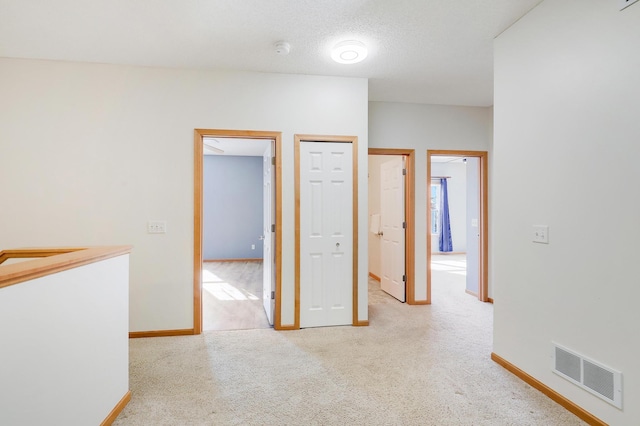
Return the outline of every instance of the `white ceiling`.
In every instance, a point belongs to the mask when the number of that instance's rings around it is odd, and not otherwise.
[[[369,100],[458,105],[487,106],[493,105],[493,39],[543,0],[233,0],[0,0],[0,57],[33,58],[180,68],[219,69],[369,78]],[[369,47],[369,55],[363,63],[342,66],[331,61],[329,53],[331,46],[346,39],[358,39]],[[292,45],[289,56],[277,56],[273,44],[284,39]]]
[[[204,137],[203,140],[205,146],[204,155],[221,155],[244,156],[258,156],[262,157],[272,140],[258,139],[224,138],[220,137],[212,138]],[[206,149],[207,146],[212,146],[224,152],[222,152]]]
[[[431,156],[431,162],[434,163],[463,163],[464,156],[441,156],[435,155],[437,156]]]

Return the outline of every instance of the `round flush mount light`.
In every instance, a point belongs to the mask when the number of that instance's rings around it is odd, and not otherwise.
[[[341,42],[335,45],[332,51],[331,56],[334,61],[343,64],[353,64],[363,61],[367,56],[367,47],[361,42],[353,40]]]

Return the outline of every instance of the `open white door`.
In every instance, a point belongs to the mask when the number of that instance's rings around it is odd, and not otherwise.
[[[275,215],[275,203],[274,199],[275,175],[273,160],[273,142],[271,142],[263,155],[263,234],[261,238],[263,239],[263,303],[266,314],[268,318],[269,324],[273,325],[273,321],[275,305],[275,238],[274,239],[275,227],[274,221]]]
[[[480,222],[480,160],[476,157],[468,157],[466,163],[466,236],[466,292],[480,296]]]
[[[300,327],[313,327],[352,324],[353,274],[353,156],[352,143],[316,142],[302,142],[300,144],[300,285]]]
[[[381,164],[380,184],[381,192],[381,228],[382,232],[381,239],[381,289],[402,302],[406,301],[405,249],[404,174],[404,158],[399,156]]]

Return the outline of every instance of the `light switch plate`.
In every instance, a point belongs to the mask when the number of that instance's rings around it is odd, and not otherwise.
[[[166,221],[148,221],[147,226],[147,232],[151,234],[161,234],[166,233]]]
[[[639,0],[619,0],[619,4],[620,10],[622,10],[631,5],[637,2]]]
[[[548,236],[549,228],[547,225],[534,225],[533,228],[533,242],[539,243],[548,244],[549,242]]]

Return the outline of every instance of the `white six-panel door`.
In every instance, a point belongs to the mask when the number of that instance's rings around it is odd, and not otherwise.
[[[273,325],[273,321],[275,304],[274,294],[275,288],[275,259],[274,254],[275,244],[275,240],[272,226],[275,222],[275,204],[273,194],[275,186],[275,178],[274,167],[272,163],[273,155],[272,141],[263,154],[263,233],[262,237],[263,241],[263,305],[270,325]]]
[[[404,303],[406,296],[405,279],[405,229],[403,225],[405,220],[404,203],[404,191],[403,158],[399,156],[381,164],[381,228],[382,232],[381,241],[381,289]]]
[[[318,142],[307,142],[301,141],[300,146],[300,320],[301,328],[352,324],[353,274],[353,155],[351,143]]]

